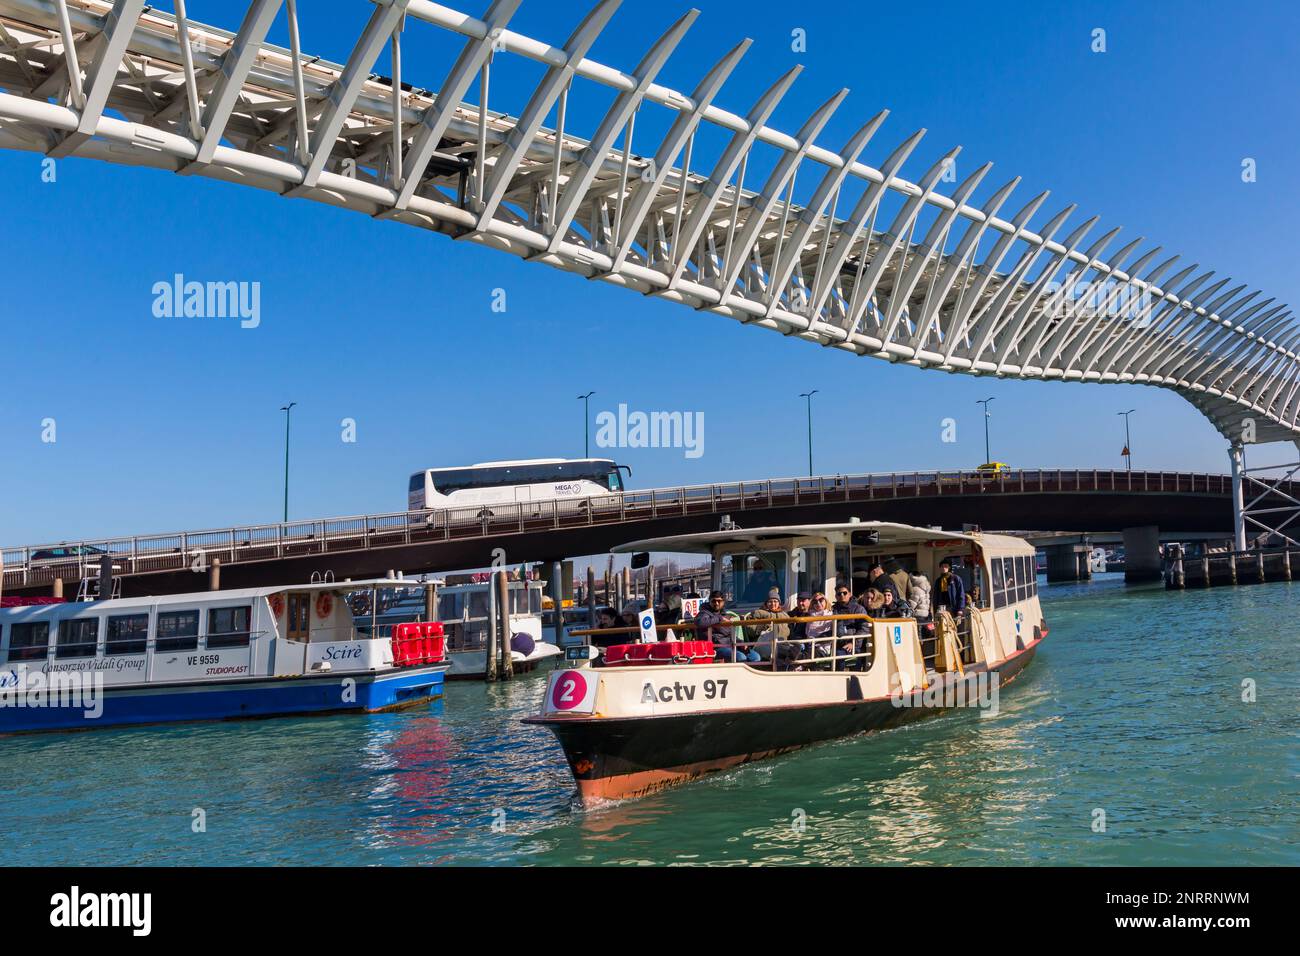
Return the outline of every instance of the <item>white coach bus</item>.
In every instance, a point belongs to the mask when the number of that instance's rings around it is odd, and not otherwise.
[[[481,507],[490,514],[491,506],[557,499],[580,499],[621,492],[625,489],[622,472],[626,471],[630,478],[630,468],[608,459],[535,459],[527,460],[487,462],[464,467],[427,469],[411,476],[409,484],[408,510]]]

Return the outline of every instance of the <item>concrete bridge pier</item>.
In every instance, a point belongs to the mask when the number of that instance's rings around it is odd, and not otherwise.
[[[1138,583],[1160,580],[1162,575],[1159,534],[1159,528],[1153,525],[1123,528],[1123,542],[1125,554],[1125,583]]]
[[[1092,575],[1089,559],[1091,552],[1091,546],[1087,544],[1072,543],[1046,546],[1043,550],[1046,556],[1046,573],[1048,582],[1064,582],[1090,580]]]

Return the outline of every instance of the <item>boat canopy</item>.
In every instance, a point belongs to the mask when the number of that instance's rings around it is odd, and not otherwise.
[[[1032,547],[1019,538],[975,532],[957,532],[878,521],[850,521],[841,523],[779,526],[722,530],[641,540],[620,545],[610,549],[616,553],[642,552],[711,553],[718,545],[735,544],[757,545],[770,540],[812,537],[832,539],[862,532],[877,532],[879,547],[919,545],[928,541],[946,540],[975,542],[985,547],[995,543],[1000,551],[1005,550],[1009,552],[1032,551]]]

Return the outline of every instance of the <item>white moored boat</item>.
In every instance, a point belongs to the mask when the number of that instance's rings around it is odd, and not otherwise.
[[[343,592],[364,588],[373,595],[395,585],[388,579],[344,584],[324,583],[6,607],[0,615],[0,732],[88,728],[127,724],[353,711],[374,712],[417,704],[442,695],[445,639],[432,626],[404,625],[395,630],[353,617]]]
[[[766,659],[756,664],[716,661],[713,647],[690,639],[609,648],[603,661],[589,646],[569,650],[570,666],[552,673],[541,713],[526,721],[551,728],[563,748],[583,804],[641,795],[713,772],[829,739],[903,724],[956,706],[995,702],[998,688],[1021,673],[1048,632],[1037,597],[1033,547],[1018,538],[974,532],[956,533],[889,523],[855,521],[841,524],[729,530],[641,541],[614,549],[620,552],[692,552],[712,557],[712,591],[725,594],[728,609],[752,613],[773,589],[787,612],[799,591],[834,594],[837,580],[856,582],[858,571],[881,559],[934,579],[945,558],[974,598],[964,614],[937,613],[937,636],[925,640],[914,618],[861,614],[766,619],[775,625],[754,647],[766,645]],[[674,638],[692,638],[691,625],[678,625]]]
[[[491,603],[492,583],[484,581],[449,585],[436,584],[437,607],[435,616],[445,630],[449,678],[483,678],[487,673],[488,641],[494,626]],[[546,637],[554,630],[543,627],[542,610],[544,582],[511,580],[508,584],[512,667],[516,673],[528,672],[547,662],[557,659],[563,651]],[[411,580],[408,590],[394,589],[388,602],[381,599],[376,620],[379,627],[392,627],[405,622],[416,622],[426,619],[425,585]],[[349,602],[355,607],[368,609],[369,592],[361,591],[349,596]]]

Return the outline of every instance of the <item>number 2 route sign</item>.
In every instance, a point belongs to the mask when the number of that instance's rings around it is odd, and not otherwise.
[[[594,708],[598,678],[585,674],[578,670],[564,670],[554,675],[548,697],[549,709],[556,712],[569,713],[592,713]]]

